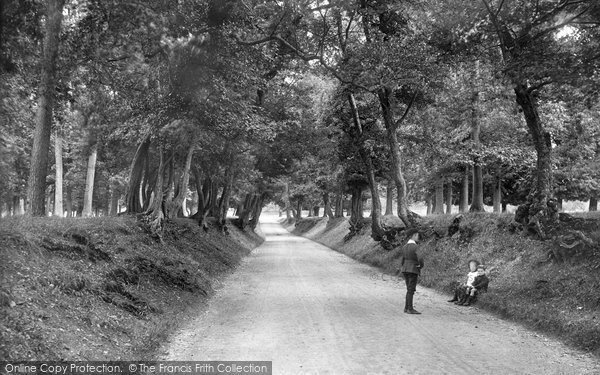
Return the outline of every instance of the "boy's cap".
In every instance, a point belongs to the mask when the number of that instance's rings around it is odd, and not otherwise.
[[[485,266],[483,264],[479,264],[477,267],[478,269],[482,269],[485,270]]]

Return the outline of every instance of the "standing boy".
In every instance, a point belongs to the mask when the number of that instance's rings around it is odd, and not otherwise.
[[[409,232],[410,239],[407,244],[402,248],[401,266],[400,270],[403,274],[407,288],[405,300],[405,307],[404,312],[410,314],[422,314],[413,308],[413,297],[416,289],[417,281],[420,271],[423,266],[423,262],[422,258],[418,257],[417,252],[418,248],[417,243],[419,236],[418,230],[414,229]]]

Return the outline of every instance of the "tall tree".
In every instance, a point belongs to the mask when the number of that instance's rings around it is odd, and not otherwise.
[[[55,153],[55,188],[54,211],[54,215],[59,217],[63,217],[64,213],[63,204],[63,141],[62,137],[57,130],[55,133],[55,145],[54,149]]]
[[[473,179],[472,202],[469,210],[472,212],[480,212],[484,211],[483,182],[483,169],[481,157],[476,154],[473,166]],[[471,108],[472,113],[471,116],[471,140],[477,153],[481,147],[481,125],[478,110],[478,105],[480,93],[476,90],[472,93]],[[479,61],[476,64],[476,71],[474,79],[476,83],[479,81]]]
[[[384,232],[381,221],[381,203],[379,193],[378,184],[375,177],[375,172],[371,155],[371,152],[365,147],[365,143],[363,131],[363,126],[361,122],[360,116],[354,95],[352,93],[348,94],[348,98],[354,123],[354,127],[353,132],[356,132],[356,140],[359,154],[364,164],[368,183],[370,188],[371,194],[372,209],[371,210],[371,235],[375,241],[379,241],[383,238]]]
[[[55,96],[56,62],[58,56],[64,0],[46,0],[46,17],[42,58],[40,63],[41,75],[38,91],[38,98],[34,137],[28,183],[28,196],[29,214],[36,216],[45,216],[45,205],[46,179],[48,167],[48,157],[52,124]]]
[[[96,167],[98,152],[98,143],[94,142],[90,149],[87,164],[87,170],[85,184],[83,208],[82,214],[85,218],[93,215],[93,206],[92,208],[93,200],[94,186],[96,174]]]
[[[588,0],[541,1],[531,2],[481,0],[500,47],[503,71],[513,87],[516,101],[522,112],[537,155],[537,162],[529,197],[528,224],[542,237],[546,236],[544,222],[552,223],[557,220],[556,209],[551,200],[553,196],[552,159],[552,135],[540,117],[539,108],[539,97],[541,89],[552,84],[574,82],[592,74],[600,56],[588,49],[597,47],[597,42],[589,43],[587,38],[594,33],[593,25],[598,25],[598,5],[596,1]],[[567,40],[561,39],[558,33],[566,28],[570,31],[582,33],[580,37],[573,37]]]

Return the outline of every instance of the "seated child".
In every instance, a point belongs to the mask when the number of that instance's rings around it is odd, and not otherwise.
[[[465,298],[472,287],[474,281],[477,276],[477,268],[479,264],[476,260],[469,260],[469,267],[470,271],[467,275],[467,279],[465,283],[460,285],[455,289],[453,298],[447,302],[454,302],[458,303],[464,298]]]
[[[476,302],[477,298],[477,292],[482,291],[487,291],[489,280],[486,274],[484,265],[480,264],[477,268],[477,275],[474,280],[471,286],[467,287],[466,294],[463,301],[462,299],[459,304],[465,306],[469,306]]]

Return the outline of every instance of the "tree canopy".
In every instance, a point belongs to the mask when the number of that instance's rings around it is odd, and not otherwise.
[[[114,215],[125,212],[145,216],[159,233],[165,220],[178,216],[193,216],[202,226],[211,216],[224,231],[228,213],[240,227],[255,226],[265,203],[275,202],[291,217],[301,218],[303,208],[313,215],[341,216],[349,212],[353,229],[363,225],[363,209],[370,209],[373,238],[386,241],[390,228],[384,223],[380,195],[386,195],[386,215],[395,214],[404,227],[419,225],[419,217],[410,211],[411,202],[426,202],[432,213],[449,213],[456,204],[461,211],[481,211],[488,204],[500,213],[508,205],[526,205],[526,216],[517,219],[543,237],[562,200],[586,200],[594,210],[600,193],[599,41],[600,5],[595,1],[429,0],[286,0],[282,1],[152,0],[143,2],[109,0],[9,0],[1,3],[0,46],[0,198],[3,214]]]

